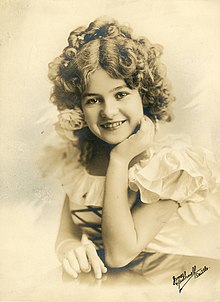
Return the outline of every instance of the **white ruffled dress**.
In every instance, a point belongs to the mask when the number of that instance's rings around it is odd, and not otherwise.
[[[208,223],[213,220],[220,217],[220,166],[219,162],[212,152],[200,147],[193,146],[188,142],[184,142],[181,137],[167,136],[167,137],[153,144],[148,153],[149,157],[142,160],[129,169],[129,187],[132,191],[139,192],[141,202],[146,203],[154,203],[161,199],[169,199],[173,200],[179,204],[179,208],[152,241],[144,250],[146,252],[186,255],[193,255],[193,252],[184,240],[184,226],[187,224],[195,225]],[[68,196],[70,201],[70,210],[74,223],[78,224],[86,235],[95,242],[97,249],[102,249],[101,226],[101,216],[103,201],[105,177],[90,175],[85,168],[79,162],[79,150],[75,147],[73,147],[71,142],[64,141],[56,147],[47,147],[46,151],[47,156],[45,172],[56,171],[56,175],[60,180],[64,190]]]

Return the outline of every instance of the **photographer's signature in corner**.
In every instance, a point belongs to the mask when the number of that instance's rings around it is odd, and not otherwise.
[[[202,274],[208,270],[208,267],[206,266],[197,270],[196,265],[192,267],[192,270],[187,276],[186,271],[185,271],[177,277],[173,276],[173,285],[177,285],[178,287],[179,293],[180,293],[186,284],[194,277],[195,279],[202,275]],[[181,285],[182,283],[182,287]]]

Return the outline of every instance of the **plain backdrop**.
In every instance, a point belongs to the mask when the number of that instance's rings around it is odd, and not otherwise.
[[[59,222],[59,217],[64,195],[59,183],[52,179],[42,179],[36,164],[43,145],[52,132],[52,126],[57,114],[55,109],[49,102],[50,84],[47,78],[47,64],[59,54],[66,45],[69,32],[76,27],[88,23],[101,15],[111,16],[124,23],[129,23],[137,34],[146,35],[151,42],[162,44],[164,48],[163,61],[166,65],[176,99],[174,109],[176,118],[174,122],[163,127],[162,133],[181,133],[189,135],[193,142],[209,148],[219,155],[220,139],[220,104],[219,100],[220,90],[219,76],[220,72],[220,1],[214,0],[80,0],[0,0],[0,111],[1,161],[0,262],[0,301],[15,300],[24,289],[32,286],[37,278],[49,270],[58,266],[53,247]],[[216,249],[216,255],[220,253],[220,238],[217,231],[220,225],[215,223],[197,233],[205,237],[207,254],[211,254],[211,249]],[[203,247],[199,246],[191,239],[199,253]]]

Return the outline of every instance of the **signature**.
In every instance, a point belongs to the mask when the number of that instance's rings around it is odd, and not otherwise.
[[[177,277],[173,276],[173,285],[177,285],[179,293],[181,293],[181,292],[187,283],[194,277],[195,279],[202,275],[202,274],[208,270],[208,267],[206,266],[197,270],[196,265],[192,267],[192,270],[187,276],[186,271],[185,271]],[[182,287],[181,285],[182,283]]]

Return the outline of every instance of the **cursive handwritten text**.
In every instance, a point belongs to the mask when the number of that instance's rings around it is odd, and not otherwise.
[[[186,271],[185,271],[177,277],[173,276],[173,285],[177,285],[179,293],[181,292],[184,287],[189,281],[190,280],[194,277],[195,279],[199,277],[201,275],[208,270],[208,267],[206,266],[197,270],[196,265],[192,267],[192,271],[187,275]],[[182,287],[181,285],[182,283]]]

